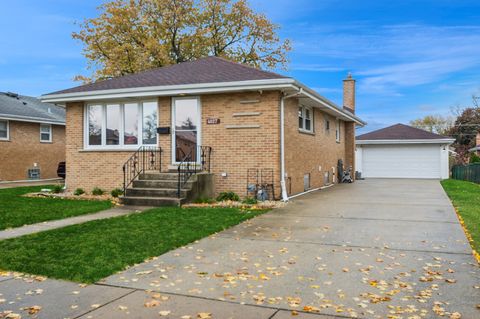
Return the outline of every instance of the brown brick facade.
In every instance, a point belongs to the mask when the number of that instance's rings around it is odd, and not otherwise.
[[[345,153],[347,136],[345,133],[345,123],[340,120],[340,142],[336,142],[336,118],[319,110],[314,108],[313,123],[314,121],[314,133],[305,133],[299,131],[298,117],[298,110],[299,104],[298,100],[293,98],[285,100],[285,150],[286,172],[286,181],[287,193],[291,195],[304,192],[304,174],[310,174],[310,188],[316,188],[324,186],[325,173],[329,172],[329,183],[333,182],[334,177],[337,173],[337,165],[338,159],[342,159],[345,163]],[[330,123],[330,129],[326,130],[326,123],[327,119]]]
[[[215,176],[215,193],[231,190],[242,196],[246,194],[248,168],[267,169],[274,169],[275,196],[280,198],[280,91],[267,91],[262,93],[253,92],[201,95],[201,145],[212,147],[211,168]],[[341,136],[341,143],[335,141],[335,117],[330,117],[331,128],[329,134],[324,133],[324,114],[315,109],[315,135],[298,133],[298,102],[294,99],[288,99],[285,104],[286,170],[289,178],[292,194],[303,191],[303,177],[305,173],[311,173],[312,187],[323,186],[323,173],[327,170],[332,171],[332,167],[336,167],[338,158],[346,159],[345,127],[342,121]],[[109,190],[122,185],[123,180],[122,165],[134,151],[83,151],[84,112],[82,103],[67,103],[67,185],[70,190],[80,187],[89,192],[96,186]],[[158,122],[161,127],[171,127],[172,97],[162,97],[158,99],[159,105]],[[159,146],[163,149],[162,161],[164,170],[171,166],[171,135],[159,135]],[[207,124],[207,118],[220,119],[220,124]]]
[[[85,151],[83,146],[84,120],[84,103],[67,103],[66,112],[66,160],[67,172],[66,183],[68,190],[74,190],[80,187],[89,193],[95,187],[99,187],[106,190],[122,187],[123,180],[122,165],[131,155],[133,151]]]
[[[28,180],[28,169],[33,167],[35,162],[40,169],[41,179],[56,178],[58,163],[65,160],[65,127],[58,125],[52,125],[52,143],[46,143],[40,142],[40,124],[27,122],[13,121],[9,121],[9,141],[4,141],[0,140],[0,181]]]
[[[263,169],[273,169],[274,174],[275,196],[280,198],[280,150],[279,146],[280,136],[280,119],[279,106],[280,96],[279,92],[264,92],[263,94],[257,93],[242,93],[223,95],[210,95],[202,97],[202,137],[204,145],[213,146],[212,166],[215,176],[216,192],[232,190],[242,196],[246,196],[247,180],[247,172],[248,168]],[[220,118],[220,125],[207,125],[205,119],[209,118]],[[223,172],[227,173],[226,177],[220,176]]]

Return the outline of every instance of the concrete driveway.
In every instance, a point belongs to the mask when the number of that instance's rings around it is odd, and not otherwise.
[[[442,318],[480,318],[480,274],[478,265],[471,254],[470,247],[447,197],[437,180],[377,180],[371,179],[348,185],[340,185],[297,198],[284,208],[275,210],[255,219],[112,276],[95,285],[81,288],[69,286],[73,284],[51,280],[41,282],[6,279],[0,283],[0,310],[11,309],[15,310],[35,304],[43,307],[37,316],[41,318],[155,318],[159,317],[180,318],[214,318],[303,318]],[[43,293],[35,299],[35,294],[24,294],[35,289],[43,289]]]

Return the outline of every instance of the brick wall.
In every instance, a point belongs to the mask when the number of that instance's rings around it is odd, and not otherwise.
[[[65,160],[65,126],[52,125],[52,143],[40,143],[40,124],[15,121],[9,121],[10,141],[0,141],[0,180],[24,180],[28,179],[27,170],[33,167],[34,163],[37,163],[41,171],[41,178],[56,178],[58,163]]]
[[[242,196],[246,196],[247,178],[247,172],[248,168],[267,169],[273,169],[274,174],[275,196],[280,198],[280,165],[279,144],[280,138],[279,115],[279,106],[280,92],[263,92],[263,94],[254,92],[250,93],[244,93],[202,96],[202,144],[213,148],[212,161],[212,168],[215,175],[216,192],[232,190]],[[220,118],[220,124],[214,125],[206,125],[207,118]],[[226,177],[221,176],[222,172],[228,173]]]
[[[83,188],[86,192],[90,192],[95,187],[99,187],[106,190],[122,187],[123,177],[122,166],[133,152],[132,150],[124,151],[83,151],[84,113],[84,108],[83,103],[67,103],[66,110],[66,160],[67,172],[66,183],[68,190],[74,190],[77,188]]]
[[[340,143],[336,142],[336,134],[335,130],[336,120],[334,116],[328,116],[330,123],[330,129],[327,133],[325,126],[325,118],[326,114],[317,109],[314,109],[314,134],[299,132],[298,127],[298,108],[299,104],[298,100],[293,98],[285,100],[285,149],[286,171],[287,176],[286,181],[287,191],[290,195],[302,192],[304,191],[304,174],[310,174],[311,189],[324,186],[324,175],[326,171],[330,171],[330,182],[333,182],[333,171],[336,174],[338,159],[346,160],[345,152],[346,148],[346,140],[345,123],[340,121],[341,128]]]
[[[212,171],[215,175],[216,193],[223,191],[231,190],[245,197],[247,182],[246,177],[248,168],[270,168],[274,170],[274,181],[276,188],[276,196],[280,196],[279,137],[279,92],[266,92],[262,93],[246,93],[207,95],[201,96],[202,118],[202,145],[213,147],[211,162]],[[93,187],[100,187],[109,190],[122,185],[123,180],[122,165],[133,152],[129,151],[83,151],[83,103],[67,103],[67,187],[71,190],[81,187],[89,193]],[[159,105],[159,126],[171,126],[171,97],[162,97],[158,99]],[[171,135],[159,135],[159,144],[163,150],[162,159],[163,169],[167,169],[171,163]],[[207,118],[220,118],[220,125],[206,125]],[[235,125],[255,125],[259,128],[227,128]],[[224,172],[228,173],[225,178],[220,175]]]
[[[202,119],[201,124],[202,145],[212,147],[211,169],[215,176],[215,185],[216,193],[231,190],[242,196],[246,194],[248,168],[273,169],[274,173],[275,194],[278,199],[281,195],[280,188],[280,143],[279,110],[280,92],[245,92],[227,94],[205,95],[201,96]],[[346,131],[345,123],[341,122],[341,141],[337,143],[335,137],[335,118],[330,116],[330,133],[325,132],[324,112],[314,110],[314,120],[315,134],[307,134],[298,132],[298,100],[289,98],[285,104],[286,171],[291,182],[291,195],[303,191],[303,177],[305,173],[311,173],[311,187],[323,186],[323,175],[326,170],[332,172],[332,166],[336,168],[338,158],[348,162],[353,155],[346,156],[346,151],[354,144],[345,142],[351,134]],[[83,103],[68,103],[67,108],[67,187],[72,190],[78,187],[84,188],[88,192],[96,186],[109,190],[122,185],[123,180],[122,165],[131,155],[133,151],[83,151]],[[160,97],[159,101],[159,126],[171,127],[171,97]],[[171,165],[171,135],[159,135],[159,143],[163,151],[162,163],[165,170]],[[208,118],[218,118],[221,123],[212,125],[206,124]]]
[[[345,122],[345,135],[344,133],[345,139],[345,166],[346,168],[350,166],[352,167],[352,177],[354,177],[355,167],[355,123],[351,122],[347,122],[346,124]]]

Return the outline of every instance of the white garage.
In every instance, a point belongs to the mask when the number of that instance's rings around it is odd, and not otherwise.
[[[454,139],[432,133],[416,128],[401,124],[398,124],[382,129],[361,135],[356,138],[356,171],[360,172],[362,177],[367,178],[414,178],[445,179],[449,177],[448,153],[449,145],[453,143]]]

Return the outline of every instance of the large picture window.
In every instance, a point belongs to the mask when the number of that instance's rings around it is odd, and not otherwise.
[[[311,108],[303,106],[300,106],[298,112],[299,126],[299,130],[309,132],[313,132],[313,112]]]
[[[135,148],[141,145],[157,145],[157,135],[156,131],[158,115],[157,114],[158,110],[157,103],[153,101],[147,101],[149,102],[93,104],[87,106],[85,113],[86,125],[85,148]]]

